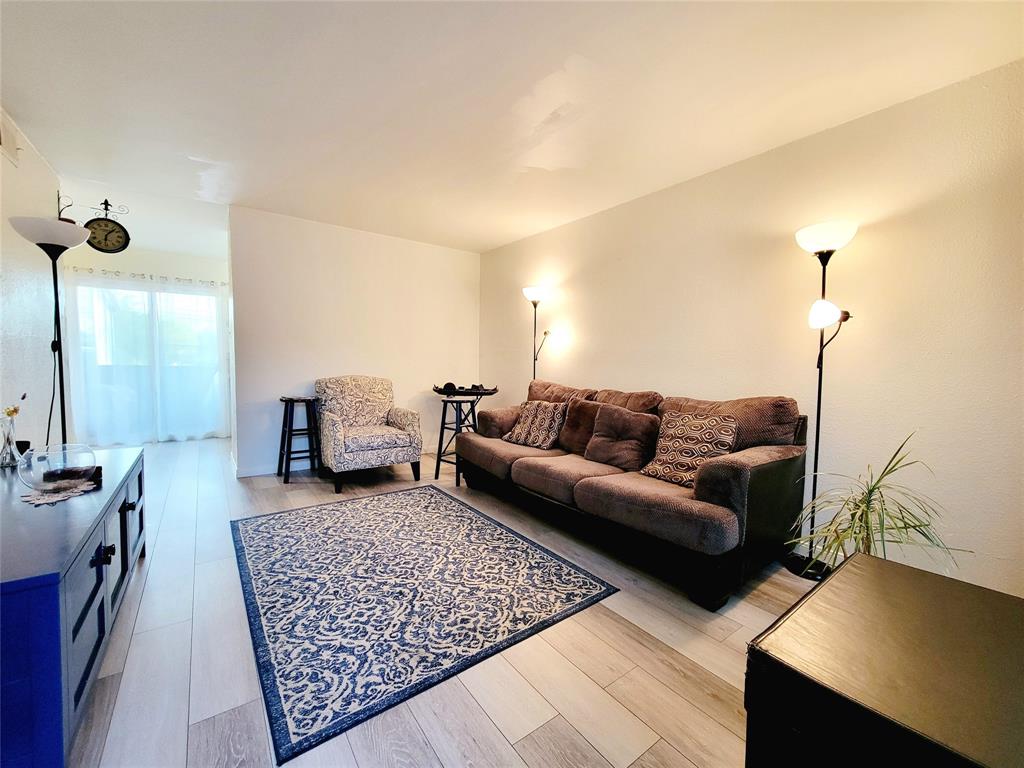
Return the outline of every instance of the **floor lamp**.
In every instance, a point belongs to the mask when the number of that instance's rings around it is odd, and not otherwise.
[[[811,498],[808,533],[813,533],[816,523],[816,507],[820,445],[824,350],[836,337],[844,324],[852,316],[826,299],[827,266],[835,252],[849,243],[857,232],[857,225],[849,222],[827,222],[806,227],[798,231],[795,236],[799,246],[815,256],[821,265],[821,295],[812,305],[808,315],[808,323],[810,327],[819,331],[819,346],[817,358],[817,388]],[[814,558],[814,541],[809,541],[806,557],[793,552],[786,565],[791,571],[811,580],[820,580],[829,574],[832,569]],[[834,326],[835,330],[826,341],[825,335],[826,329]]]
[[[9,221],[16,232],[24,238],[38,246],[50,259],[51,263],[54,309],[54,335],[50,347],[55,357],[55,375],[58,381],[60,410],[61,444],[67,444],[66,404],[65,393],[57,261],[65,251],[83,244],[90,235],[90,230],[79,226],[70,220],[38,217],[12,217]],[[46,444],[49,444],[50,430],[53,408],[52,396],[47,424]]]
[[[540,302],[547,297],[547,291],[541,286],[529,286],[522,289],[523,295],[533,305],[533,365],[532,378],[536,380],[536,368],[540,352],[550,332],[546,329],[543,333],[540,346],[537,345],[537,309]]]

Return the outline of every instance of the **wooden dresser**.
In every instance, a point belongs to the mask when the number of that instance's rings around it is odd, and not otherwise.
[[[96,450],[97,463],[104,469],[101,489],[51,506],[35,507],[20,500],[27,490],[13,469],[0,470],[0,717],[0,766],[44,768],[64,765],[137,559],[145,553],[145,517],[143,451],[140,447]]]

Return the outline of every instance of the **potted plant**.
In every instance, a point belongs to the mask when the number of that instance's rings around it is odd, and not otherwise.
[[[934,523],[943,513],[941,506],[928,496],[899,482],[896,474],[916,465],[928,466],[917,460],[910,460],[906,447],[913,435],[906,438],[877,475],[869,464],[866,474],[854,478],[847,475],[831,475],[849,480],[849,485],[828,490],[814,498],[803,511],[799,523],[799,531],[813,510],[819,519],[831,516],[831,520],[818,526],[806,536],[795,539],[790,543],[806,543],[812,556],[809,561],[809,566],[819,563],[830,569],[857,551],[887,558],[887,545],[916,546],[937,550],[955,564],[952,552],[934,529]]]

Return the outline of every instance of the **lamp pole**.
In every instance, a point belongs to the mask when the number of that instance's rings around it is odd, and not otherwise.
[[[51,343],[51,350],[56,356],[60,413],[61,443],[67,444],[66,413],[66,407],[63,360],[58,278],[57,261],[67,248],[57,245],[42,243],[37,245],[47,254],[51,261],[54,304],[54,337]],[[50,426],[48,422],[47,429],[47,444],[49,441],[49,432]]]
[[[819,460],[823,382],[823,354],[826,345],[824,327],[819,330],[819,353],[817,359],[817,387],[814,446],[812,477],[812,498],[809,519],[809,534],[814,532],[816,521],[816,506]],[[822,269],[821,286],[821,301],[826,299],[827,265],[835,250],[826,250],[815,253],[821,265]],[[808,544],[808,556],[813,559],[814,551],[814,543],[812,539]]]
[[[532,379],[536,380],[536,372],[537,362],[539,355],[539,351],[537,347],[537,315],[539,300],[532,300],[531,303],[533,307],[533,362]]]

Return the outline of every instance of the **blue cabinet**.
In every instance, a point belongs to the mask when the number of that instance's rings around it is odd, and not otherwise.
[[[97,450],[97,461],[103,468],[103,486],[94,492],[50,506],[34,507],[19,500],[25,490],[12,469],[0,472],[0,727],[0,764],[5,768],[48,768],[64,764],[135,565],[145,551],[144,461],[142,449]]]

